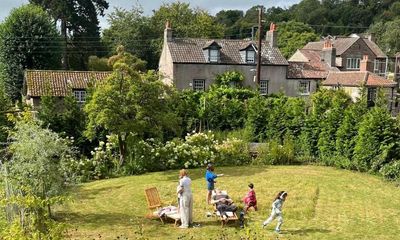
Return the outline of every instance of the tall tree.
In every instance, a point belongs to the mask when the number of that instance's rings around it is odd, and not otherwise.
[[[101,51],[100,37],[98,15],[104,16],[104,11],[108,9],[109,3],[105,0],[30,0],[30,2],[41,6],[48,11],[55,20],[60,22],[61,29],[61,33],[63,40],[64,49],[63,54],[63,67],[66,69],[70,68],[77,69],[86,69],[89,55],[95,55]]]
[[[125,51],[120,47],[117,55],[110,58],[110,63],[113,67],[113,74],[102,82],[97,84],[93,93],[85,107],[85,110],[88,115],[88,123],[86,133],[89,138],[94,138],[97,128],[101,127],[118,136],[118,140],[120,156],[120,167],[124,164],[128,152],[127,145],[127,140],[132,137],[137,138],[161,137],[159,135],[163,129],[176,122],[174,115],[169,109],[169,94],[167,94],[168,87],[162,83],[157,75],[152,72],[141,74],[138,70],[143,69],[143,62]],[[173,130],[174,126],[168,129]]]
[[[49,15],[39,7],[32,5],[25,5],[20,8],[14,9],[2,24],[0,24],[0,57],[1,77],[0,81],[4,82],[5,93],[14,101],[20,99],[23,80],[23,71],[26,69],[57,69],[60,65],[60,55],[61,47],[59,43],[59,36],[55,26]]]

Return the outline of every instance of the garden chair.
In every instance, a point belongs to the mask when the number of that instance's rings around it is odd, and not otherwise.
[[[217,217],[221,222],[221,227],[223,227],[230,221],[235,221],[240,219],[238,217],[235,210],[235,212],[230,212],[232,211],[225,212],[227,216],[227,217],[225,220],[224,218],[217,209],[217,208],[216,204],[213,204],[215,214]],[[228,195],[227,192],[228,191],[221,191],[224,195]],[[213,192],[213,195],[212,198],[215,194],[215,192]]]
[[[159,218],[164,225],[164,220],[168,218],[173,219],[175,223],[174,225],[177,226],[178,221],[180,221],[180,214],[176,211],[165,212],[165,214],[160,215],[160,211],[162,211],[163,210],[163,205],[161,201],[159,193],[157,189],[158,188],[153,187],[151,188],[145,189],[145,194],[148,206],[149,212],[146,217],[151,218]],[[165,208],[170,208],[173,206],[166,206],[168,207],[164,207]]]

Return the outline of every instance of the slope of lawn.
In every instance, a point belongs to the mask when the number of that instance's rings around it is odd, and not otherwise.
[[[246,192],[248,183],[253,181],[257,195],[259,211],[248,213],[246,228],[241,230],[235,223],[222,228],[215,218],[206,216],[206,211],[211,211],[212,207],[206,204],[206,186],[204,178],[204,169],[189,170],[194,194],[194,217],[196,222],[201,224],[201,228],[180,229],[174,227],[172,223],[163,224],[158,220],[145,219],[147,205],[144,194],[144,188],[155,186],[159,189],[162,200],[166,203],[176,204],[176,187],[178,180],[178,171],[169,171],[93,182],[79,186],[71,190],[72,202],[58,210],[58,214],[70,227],[69,238],[74,239],[239,239],[246,236],[258,237],[254,239],[398,239],[400,232],[400,189],[392,184],[384,181],[377,177],[366,174],[315,166],[280,166],[276,167],[233,167],[217,168],[215,172],[226,174],[218,179],[216,187],[226,189],[238,205],[242,205],[240,200]],[[261,223],[270,214],[270,206],[274,196],[279,190],[286,190],[289,194],[283,209],[285,221],[280,236],[272,232],[276,222],[265,229],[261,229]]]

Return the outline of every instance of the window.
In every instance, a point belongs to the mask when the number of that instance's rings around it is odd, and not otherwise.
[[[261,95],[265,95],[268,94],[268,85],[269,81],[267,80],[260,80],[260,91]]]
[[[375,88],[368,88],[367,91],[367,104],[369,107],[373,107],[375,105],[376,95],[377,89]]]
[[[311,86],[310,81],[300,81],[299,84],[299,94],[302,95],[308,95],[310,94]]]
[[[219,58],[219,50],[217,49],[210,49],[209,52],[209,62],[218,62]]]
[[[348,69],[360,69],[360,64],[361,58],[347,58],[347,62],[346,67]]]
[[[85,103],[86,99],[86,91],[82,90],[76,90],[73,92],[77,102],[80,103]]]
[[[196,91],[204,91],[205,89],[205,80],[203,79],[194,79],[193,82],[193,90]]]
[[[246,51],[246,62],[249,63],[255,63],[255,52],[252,48],[250,51],[250,49]]]

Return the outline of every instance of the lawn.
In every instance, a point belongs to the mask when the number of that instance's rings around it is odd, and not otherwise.
[[[247,217],[247,227],[241,230],[235,223],[222,228],[215,218],[206,216],[206,212],[212,209],[206,202],[206,186],[204,178],[204,169],[189,170],[194,194],[194,217],[196,222],[201,224],[201,228],[180,229],[175,227],[170,223],[163,225],[160,221],[143,218],[147,213],[144,189],[153,186],[157,187],[164,202],[176,204],[176,187],[178,180],[178,171],[159,172],[136,176],[97,181],[81,185],[71,190],[72,202],[57,211],[58,216],[70,226],[69,234],[71,239],[239,239],[245,236],[258,237],[250,239],[393,239],[399,238],[400,228],[400,189],[393,184],[386,182],[375,176],[331,168],[314,166],[279,166],[275,167],[231,167],[217,168],[215,172],[226,174],[217,180],[216,187],[226,189],[237,204],[242,205],[240,200],[246,192],[248,183],[253,181],[257,195],[259,211],[249,213]],[[274,196],[280,189],[288,192],[288,198],[283,208],[285,222],[282,228],[282,234],[278,235],[273,232],[276,222],[265,229],[261,229],[261,223],[270,214],[270,206]]]

